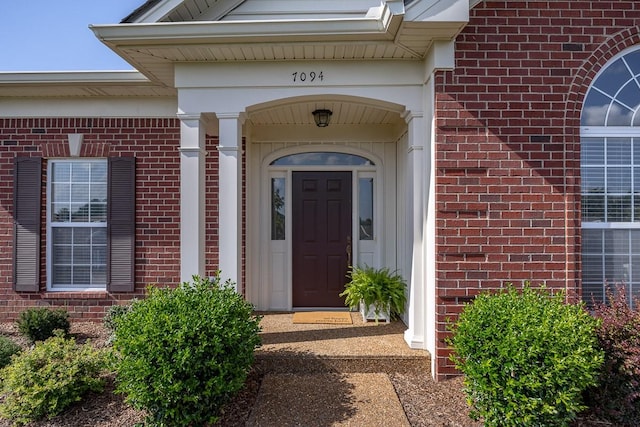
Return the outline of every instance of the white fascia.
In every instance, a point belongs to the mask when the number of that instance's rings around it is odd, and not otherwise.
[[[41,71],[36,72],[0,72],[0,86],[4,85],[19,84],[48,84],[53,83],[66,84],[89,83],[115,83],[119,84],[128,83],[149,83],[149,81],[142,73],[135,71]]]
[[[469,10],[479,2],[476,0],[423,0],[421,1],[415,1],[409,4],[406,8],[406,21],[439,22],[468,22],[469,18]]]
[[[268,20],[249,21],[184,22],[90,25],[90,28],[100,40],[110,45],[123,46],[130,44],[184,44],[190,41],[199,43],[206,42],[218,43],[231,42],[245,42],[294,41],[309,40],[313,41],[330,40],[367,40],[376,39],[393,40],[404,16],[395,12],[390,6],[386,4],[379,8],[373,8],[377,11],[361,18],[304,20],[296,21]]]

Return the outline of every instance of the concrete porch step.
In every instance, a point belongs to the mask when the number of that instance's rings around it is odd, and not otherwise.
[[[264,374],[279,374],[294,373],[298,374],[325,373],[416,373],[430,375],[430,359],[428,355],[421,357],[349,356],[317,356],[301,354],[282,355],[262,353],[256,355],[254,367]]]
[[[294,324],[292,320],[293,313],[262,313],[261,331],[262,345],[256,352],[255,368],[266,374],[353,373],[415,373],[430,374],[430,356],[427,351],[410,349],[404,339],[405,326],[400,320],[387,323],[364,322],[360,314],[352,311],[351,316],[353,324],[349,325],[321,324]]]

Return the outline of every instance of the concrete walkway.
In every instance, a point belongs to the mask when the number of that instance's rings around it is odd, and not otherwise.
[[[387,374],[394,372],[418,372],[429,376],[429,354],[424,351],[409,349],[403,338],[403,333],[406,328],[402,322],[380,323],[371,322],[365,323],[358,313],[351,313],[353,325],[293,324],[292,313],[265,313],[261,322],[263,346],[256,351],[256,367],[265,374],[257,399],[247,425],[264,427],[275,426],[311,426],[315,427],[334,426],[410,426]]]

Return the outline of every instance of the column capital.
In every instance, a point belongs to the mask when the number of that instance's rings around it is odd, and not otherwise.
[[[424,113],[421,111],[417,111],[407,110],[402,113],[401,117],[405,120],[406,123],[410,123],[412,120],[416,119],[420,119],[424,118]]]
[[[203,121],[202,114],[200,113],[177,113],[177,117],[183,122],[192,121],[199,121],[199,122]]]
[[[243,112],[215,112],[216,116],[219,120],[232,119],[236,119],[241,123],[239,124],[244,124],[244,123],[246,119],[246,114]]]

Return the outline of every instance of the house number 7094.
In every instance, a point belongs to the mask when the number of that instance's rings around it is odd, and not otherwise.
[[[313,82],[317,80],[322,81],[324,77],[322,71],[317,72],[315,71],[306,72],[302,71],[303,72],[296,72],[292,73],[292,78],[294,83],[309,82]]]

